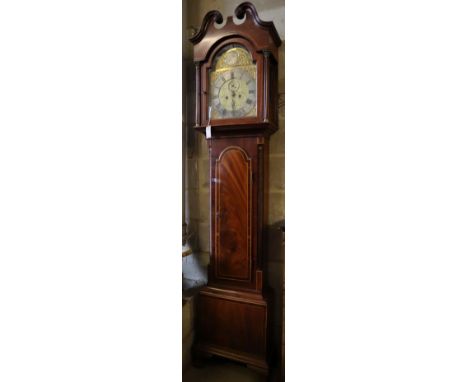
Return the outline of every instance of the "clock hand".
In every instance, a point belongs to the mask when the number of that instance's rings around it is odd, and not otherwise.
[[[235,98],[236,94],[235,91],[233,91],[231,92],[232,98],[232,108],[234,111],[235,107]]]

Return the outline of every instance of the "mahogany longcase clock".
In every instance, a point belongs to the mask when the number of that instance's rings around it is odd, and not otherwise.
[[[271,307],[272,297],[266,281],[265,262],[267,256],[265,243],[266,197],[269,136],[277,130],[277,73],[278,51],[281,41],[273,23],[260,20],[254,6],[247,2],[239,5],[234,12],[238,20],[234,21],[231,15],[222,27],[223,16],[217,10],[207,13],[197,34],[192,37],[196,75],[195,129],[206,135],[209,148],[210,172],[210,200],[211,218],[210,239],[211,247],[208,283],[200,292],[197,300],[196,337],[193,352],[195,357],[217,355],[240,361],[267,374],[269,370],[270,354]]]

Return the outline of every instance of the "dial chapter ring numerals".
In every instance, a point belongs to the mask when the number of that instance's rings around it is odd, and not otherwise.
[[[241,118],[256,115],[256,86],[255,73],[256,66],[246,68],[238,68],[227,70],[211,72],[210,106],[212,106],[212,119],[237,118]]]

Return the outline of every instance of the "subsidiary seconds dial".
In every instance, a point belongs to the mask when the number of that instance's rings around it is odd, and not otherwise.
[[[256,105],[256,83],[254,79],[246,70],[238,68],[226,71],[220,74],[213,85],[212,90],[212,105],[216,110],[220,118],[239,118],[248,116]]]

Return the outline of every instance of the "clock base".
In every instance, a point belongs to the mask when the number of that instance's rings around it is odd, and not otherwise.
[[[201,290],[197,299],[196,338],[193,350],[195,359],[215,355],[241,362],[265,375],[269,374],[269,340],[271,300],[271,296],[264,296],[258,293],[244,292],[215,288],[207,286]]]

